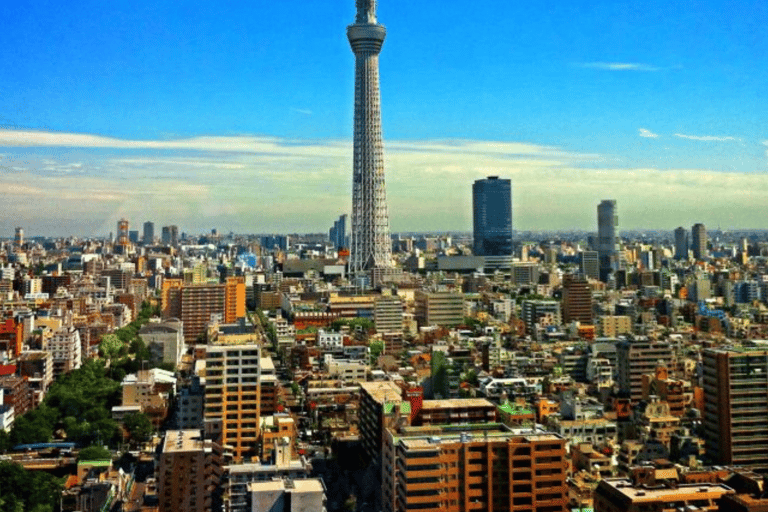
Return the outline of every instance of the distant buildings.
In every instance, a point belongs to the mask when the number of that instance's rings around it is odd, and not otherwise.
[[[178,246],[178,237],[179,233],[178,230],[178,226],[173,225],[162,227],[162,244],[169,246]]]
[[[336,250],[348,247],[348,243],[347,239],[348,235],[348,221],[347,223],[348,216],[344,214],[339,217],[329,231],[329,240]]]
[[[473,251],[476,256],[508,256],[512,254],[512,210],[511,179],[500,179],[496,176],[491,176],[486,179],[476,180],[473,184]]]

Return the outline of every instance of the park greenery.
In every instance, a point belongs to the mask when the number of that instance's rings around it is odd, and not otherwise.
[[[121,403],[121,383],[126,374],[158,366],[151,361],[149,350],[138,335],[140,328],[154,315],[159,315],[158,308],[145,301],[135,321],[102,337],[99,346],[100,360],[87,359],[80,368],[59,377],[51,386],[42,403],[37,407],[16,418],[10,433],[0,430],[0,454],[18,445],[63,440],[76,443],[81,449],[78,455],[79,460],[98,460],[111,459],[112,455],[108,447],[117,448],[124,438],[119,425],[111,416],[111,408]],[[54,512],[63,486],[63,481],[44,472],[26,471],[21,465],[0,460],[0,510],[12,512]],[[146,442],[152,435],[153,425],[144,413],[132,413],[124,419],[123,426],[133,443]]]
[[[0,510],[10,512],[53,512],[58,504],[63,486],[63,480],[41,471],[27,471],[20,465],[7,461],[0,461]]]
[[[374,329],[374,324],[373,320],[366,318],[340,318],[332,322],[331,326],[334,331],[340,331],[344,326],[348,327],[352,331],[361,330],[367,333]]]

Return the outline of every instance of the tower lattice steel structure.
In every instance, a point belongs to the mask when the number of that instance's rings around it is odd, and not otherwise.
[[[376,19],[376,0],[357,0],[357,14],[355,23],[347,27],[347,35],[356,59],[355,85],[354,141],[352,224],[350,251],[350,272],[354,274],[391,268],[391,245],[384,173],[383,147],[380,100],[378,55],[386,35],[386,30]]]

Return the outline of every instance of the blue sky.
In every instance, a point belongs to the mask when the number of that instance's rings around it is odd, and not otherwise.
[[[389,30],[381,56],[383,123],[392,230],[470,229],[470,182],[489,173],[513,178],[515,229],[595,229],[595,206],[603,198],[617,198],[622,226],[672,228],[697,222],[729,228],[766,227],[768,144],[766,84],[768,80],[768,7],[765,2],[683,1],[537,3],[379,0],[378,18]],[[225,231],[321,231],[350,206],[353,58],[344,30],[354,17],[354,1],[200,3],[160,1],[150,2],[18,2],[5,9],[4,31],[0,32],[0,197],[0,234],[22,224],[30,234],[105,234],[124,215],[136,226],[145,220],[176,224],[192,232],[216,227]]]

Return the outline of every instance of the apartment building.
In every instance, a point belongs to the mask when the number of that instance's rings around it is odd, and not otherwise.
[[[206,331],[207,325],[213,321],[231,323],[245,316],[245,282],[243,277],[229,277],[224,284],[204,284],[196,285],[186,284],[180,279],[168,279],[164,281],[161,295],[163,317],[167,319],[172,318],[180,319],[183,325],[184,341],[188,344],[194,344]]]
[[[731,348],[727,349],[705,349],[702,353],[703,358],[705,407],[703,413],[704,436],[707,457],[714,463],[740,465],[768,465],[768,452],[765,448],[768,444],[768,394],[768,351],[760,349],[748,349]]]
[[[212,499],[211,486],[216,484],[221,474],[221,448],[214,443],[203,440],[200,431],[192,430],[167,431],[159,456],[158,483],[159,512],[206,512],[212,510]]]
[[[205,376],[206,380],[204,420],[206,435],[218,439],[223,448],[231,452],[236,461],[256,456],[259,436],[261,412],[260,365],[261,349],[259,345],[205,345]]]
[[[78,330],[71,326],[69,327],[62,327],[55,332],[48,342],[46,349],[51,355],[53,363],[53,367],[54,379],[81,367],[82,361],[82,346]]]
[[[673,359],[672,347],[667,343],[654,341],[643,338],[622,341],[617,344],[617,363],[619,391],[630,397],[633,402],[639,402],[642,398],[642,376],[646,374],[653,374],[658,366],[672,367]]]
[[[492,510],[554,512],[565,512],[567,500],[565,440],[556,434],[527,429],[514,429],[498,424],[475,424],[458,426],[405,427],[396,432],[390,429],[386,429],[382,463],[383,509],[388,512],[395,512],[415,510],[448,512],[474,510]]]

